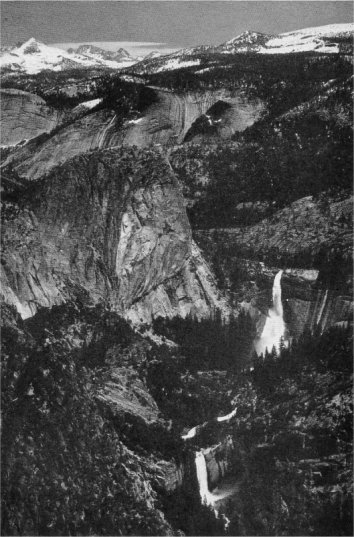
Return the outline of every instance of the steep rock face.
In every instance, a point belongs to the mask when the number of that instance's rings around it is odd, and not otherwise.
[[[51,107],[47,106],[44,100],[37,95],[23,91],[12,89],[1,89],[1,146],[12,146],[24,141],[29,140],[43,133],[49,132],[60,123],[63,114]]]
[[[150,105],[139,119],[127,120],[122,124],[112,110],[101,110],[88,115],[72,123],[48,139],[38,143],[34,142],[25,147],[18,150],[7,159],[5,165],[11,163],[19,174],[33,180],[38,178],[47,173],[55,166],[64,162],[70,157],[99,148],[106,148],[124,145],[129,146],[148,147],[155,144],[165,145],[178,143],[182,143],[187,133],[197,118],[206,113],[211,106],[221,99],[231,105],[222,123],[218,128],[223,138],[228,138],[237,130],[243,130],[248,126],[254,123],[259,116],[263,107],[259,101],[249,101],[239,94],[234,95],[227,91],[210,91],[179,94],[168,91],[156,90],[157,102]]]
[[[22,196],[22,209],[5,205],[4,218],[7,224],[3,231],[2,293],[6,301],[15,305],[23,317],[31,316],[39,307],[62,303],[74,296],[94,302],[103,300],[111,303],[113,308],[139,322],[145,322],[159,314],[184,314],[196,307],[203,316],[213,308],[227,307],[219,297],[210,272],[192,244],[191,233],[179,185],[168,164],[158,152],[120,149],[98,152],[80,156],[57,168],[47,177],[35,185],[28,194]],[[198,297],[197,304],[192,303]]]
[[[11,163],[16,170],[20,175],[33,180],[38,178],[52,170],[56,166],[65,162],[70,158],[82,153],[88,152],[97,148],[106,147],[110,145],[109,140],[110,132],[114,124],[115,116],[113,111],[102,110],[81,118],[62,129],[59,132],[43,141],[35,141],[18,150],[14,153],[5,161],[4,165]]]
[[[347,291],[343,288],[331,288],[321,287],[320,280],[320,272],[316,270],[292,269],[286,269],[281,278],[282,298],[287,336],[298,338],[306,328],[312,330],[318,325],[322,331],[334,325],[344,323],[352,319],[353,311],[353,303],[349,286]],[[255,320],[257,324],[257,332],[259,336],[262,332],[268,311],[272,306],[272,287],[275,275],[280,268],[268,268],[264,266],[260,267],[263,273],[258,275],[260,289],[250,301],[246,301],[242,304]]]
[[[195,143],[203,143],[203,141],[208,140],[216,142],[222,140],[229,140],[235,132],[239,132],[243,131],[248,127],[254,124],[260,117],[265,108],[264,103],[258,99],[251,100],[239,91],[231,92],[224,90],[214,94],[220,98],[213,104],[224,106],[224,110],[219,113],[214,111],[214,106],[210,107],[205,113],[204,120],[205,126],[199,135],[197,122],[200,121],[199,117],[186,134],[185,141],[193,141]]]
[[[252,124],[258,119],[263,108],[262,103],[257,100],[251,101],[242,96],[240,92],[232,92],[226,90],[180,93],[160,90],[155,90],[158,96],[157,102],[150,106],[141,118],[132,122],[126,122],[122,134],[122,143],[129,145],[137,145],[141,147],[153,144],[182,143],[192,125],[201,115],[206,114],[211,107],[220,100],[230,104],[230,108],[224,116],[222,124],[219,128],[222,138],[228,138],[237,130],[241,131]]]
[[[353,303],[351,295],[342,293],[332,289],[315,289],[307,296],[300,298],[292,296],[292,293],[285,293],[285,320],[292,336],[299,337],[305,328],[312,330],[318,325],[322,331],[334,325],[348,322],[353,317]]]
[[[234,449],[232,438],[228,436],[218,445],[203,450],[207,468],[209,485],[211,489],[215,487],[226,474],[230,466],[231,455]]]
[[[185,317],[190,314],[199,318],[208,317],[211,311],[221,310],[225,315],[229,311],[227,304],[220,296],[213,274],[203,258],[197,245],[192,240],[190,254],[183,263],[180,270],[144,295],[129,308],[126,315],[135,323],[144,320],[150,323],[154,318],[163,317],[171,318],[175,316]]]

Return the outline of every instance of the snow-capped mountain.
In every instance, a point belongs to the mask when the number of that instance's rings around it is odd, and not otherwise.
[[[145,60],[153,59],[161,56],[161,52],[157,51],[152,51],[143,58]]]
[[[114,52],[105,50],[89,44],[82,45],[75,49],[64,50],[46,45],[32,38],[25,43],[18,47],[3,47],[0,52],[0,69],[10,72],[21,72],[31,74],[35,74],[43,70],[61,71],[66,69],[82,67],[97,67],[115,69],[127,68],[134,65],[133,71],[137,73],[156,73],[166,70],[172,70],[199,65],[201,60],[197,56],[208,54],[234,54],[251,52],[261,54],[282,54],[302,52],[329,53],[339,53],[344,42],[349,44],[354,32],[354,23],[343,23],[303,29],[273,36],[257,32],[247,31],[218,46],[203,45],[196,47],[186,48],[171,54],[163,55],[157,51],[150,52],[141,62],[139,57],[134,59],[126,50],[121,48]]]
[[[326,53],[340,53],[343,42],[350,42],[354,32],[354,23],[343,23],[302,29],[277,35],[270,35],[257,32],[247,31],[218,46],[208,45],[182,49],[174,53],[164,56],[153,58],[146,57],[143,61],[135,64],[132,70],[137,73],[157,73],[163,71],[178,69],[200,64],[200,55],[253,53],[262,54],[282,54],[303,52]]]
[[[246,31],[241,34],[217,47],[213,48],[214,52],[229,53],[254,52],[258,52],[264,46],[266,42],[273,38],[274,36],[257,32]]]
[[[341,40],[352,37],[354,30],[354,23],[343,23],[302,29],[273,36],[256,32],[247,31],[213,49],[217,52],[228,53],[255,52],[265,54],[279,54],[301,52],[308,52],[339,53],[339,44]]]
[[[132,58],[127,56],[128,53],[122,49],[116,53],[112,53],[117,59],[109,59],[104,57],[104,55],[88,51],[96,48],[100,51],[99,47],[93,47],[89,44],[82,47],[88,47],[85,53],[79,53],[76,51],[67,51],[54,47],[48,46],[32,38],[18,47],[13,47],[5,51],[0,53],[0,69],[12,72],[21,72],[29,74],[35,74],[44,70],[61,71],[66,69],[82,67],[105,67],[113,69],[118,69],[129,66],[137,61]],[[108,51],[102,51],[104,53]]]
[[[96,46],[89,44],[84,44],[75,49],[71,49],[67,50],[72,54],[76,54],[87,57],[90,59],[103,60],[118,62],[132,62],[136,61],[124,48],[120,48],[116,51],[108,51]]]

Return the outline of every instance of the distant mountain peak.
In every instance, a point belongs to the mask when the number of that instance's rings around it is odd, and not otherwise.
[[[137,61],[129,55],[126,50],[120,48],[117,52],[107,51],[90,44],[85,44],[81,45],[76,49],[63,50],[53,46],[49,46],[32,37],[18,46],[6,48],[1,50],[0,61],[0,68],[12,73],[19,72],[24,72],[30,74],[35,74],[43,70],[49,70],[60,71],[71,68],[85,67],[83,68],[93,67],[117,69],[131,65]]]
[[[348,37],[353,33],[354,27],[353,23],[340,23],[291,31],[277,35],[266,34],[250,30],[244,32],[215,48],[217,52],[227,53],[254,52],[266,54],[279,54],[299,52],[307,52],[312,51],[330,53],[335,53],[339,51],[339,47],[335,40],[338,38]]]
[[[160,51],[154,50],[156,51],[152,51],[149,53],[144,57],[144,60],[149,59],[157,58],[161,56],[162,55]]]
[[[129,52],[123,48],[119,48],[116,52],[103,49],[100,47],[90,44],[84,44],[75,49],[69,49],[70,53],[78,54],[92,58],[96,58],[101,60],[105,60],[118,62],[125,61],[132,61],[133,59]]]
[[[38,40],[33,37],[31,37],[26,41],[21,44],[21,47],[23,47],[34,44],[43,44]]]
[[[127,57],[131,57],[131,56],[127,50],[123,48],[119,48],[116,53],[118,54],[119,52],[119,54],[124,55]]]
[[[229,43],[239,41],[258,39],[259,37],[266,36],[266,34],[249,30],[247,30],[228,41],[226,42]]]
[[[216,48],[217,51],[224,52],[247,52],[249,51],[258,52],[263,45],[274,36],[250,30],[245,31],[230,40],[222,44]]]
[[[20,47],[23,51],[24,54],[31,54],[40,52],[41,48],[45,45],[34,38],[32,37],[27,41]]]

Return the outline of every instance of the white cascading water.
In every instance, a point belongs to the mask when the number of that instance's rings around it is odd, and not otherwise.
[[[200,495],[201,501],[203,504],[212,506],[214,502],[213,494],[209,491],[208,484],[207,468],[205,459],[204,455],[202,451],[196,452],[195,459],[196,469]]]
[[[228,421],[233,417],[236,415],[237,409],[236,407],[233,411],[228,414],[224,416],[217,417],[217,421],[219,422],[223,422]]]
[[[316,325],[319,325],[321,322],[322,324],[322,317],[327,301],[328,293],[328,289],[326,289],[325,293],[322,299],[318,314],[316,320]]]
[[[190,439],[195,437],[197,432],[197,426],[196,426],[189,430],[187,434],[181,436],[182,439],[185,440]]]
[[[259,339],[256,344],[256,351],[258,355],[265,353],[266,349],[270,352],[274,346],[279,351],[281,337],[284,337],[285,331],[285,324],[283,318],[283,309],[281,295],[281,279],[283,271],[281,269],[276,275],[274,279],[272,294],[273,303],[273,307],[269,309],[268,314],[264,328],[260,338]]]
[[[219,487],[215,488],[213,492],[210,492],[208,486],[208,478],[206,461],[202,450],[195,453],[195,460],[198,484],[199,486],[199,492],[202,504],[209,506],[213,509],[216,517],[219,517],[219,510],[217,502],[235,494],[239,489],[239,482],[223,484]],[[223,520],[225,529],[229,526],[230,520],[223,514],[220,516]]]

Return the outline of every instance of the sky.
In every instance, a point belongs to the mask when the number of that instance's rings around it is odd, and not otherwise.
[[[148,52],[155,49],[167,52],[185,47],[203,44],[219,44],[247,30],[251,30],[274,34],[312,26],[353,21],[353,5],[351,1],[237,1],[184,1],[180,0],[164,1],[71,1],[59,0],[25,1],[1,0],[1,45],[5,46],[23,42],[32,37],[48,44],[55,44],[63,49],[83,43],[92,43],[110,50],[115,50],[121,46],[136,55]]]

